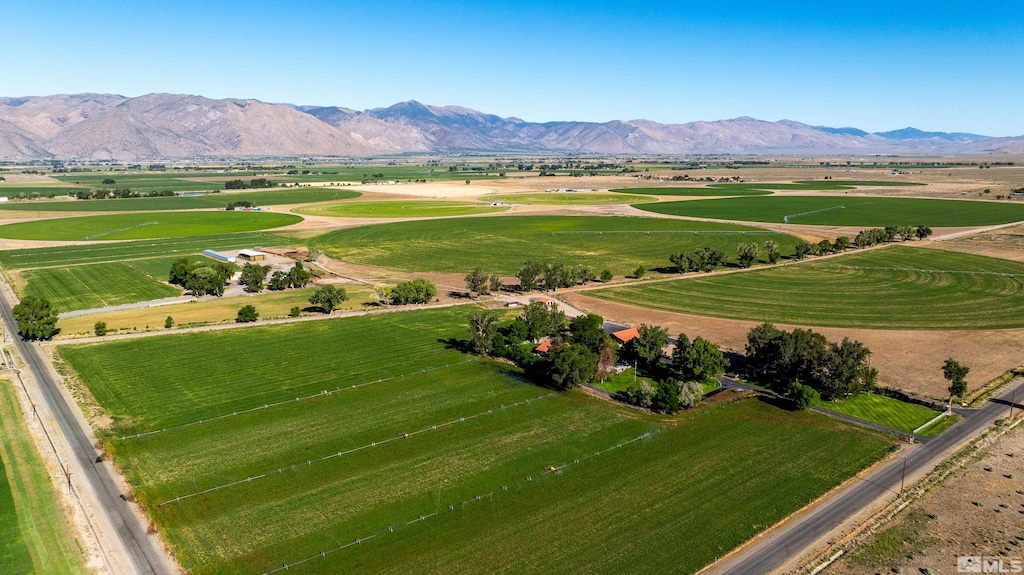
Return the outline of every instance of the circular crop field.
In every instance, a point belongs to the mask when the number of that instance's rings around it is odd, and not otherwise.
[[[415,218],[472,215],[505,211],[508,207],[491,206],[479,203],[435,201],[378,201],[376,202],[356,202],[311,206],[295,209],[294,212],[309,215],[339,217],[382,218]]]
[[[16,223],[0,226],[0,237],[9,239],[69,241],[145,239],[218,234],[269,229],[298,223],[303,219],[291,214],[239,211],[219,211],[215,212],[161,212],[133,213],[65,218]]]
[[[722,249],[734,262],[738,243],[777,241],[783,255],[793,255],[798,239],[788,235],[744,226],[681,220],[635,217],[560,216],[497,216],[484,218],[468,218],[391,223],[338,230],[312,239],[310,244],[333,257],[358,263],[418,271],[467,273],[478,266],[490,273],[514,274],[525,261],[588,265],[599,271],[606,269],[617,275],[631,273],[640,265],[653,269],[670,266],[669,255],[702,247]]]
[[[639,209],[664,214],[727,220],[818,225],[881,227],[892,225],[907,226],[953,227],[993,225],[1024,220],[1024,204],[1016,204],[963,200],[943,200],[937,199],[830,195],[826,196],[781,196],[730,198],[639,205]]]
[[[987,257],[930,249],[894,246],[823,260],[733,274],[720,274],[586,292],[589,296],[655,309],[706,316],[816,326],[885,329],[999,329],[1024,327],[1024,264]]]
[[[500,201],[515,204],[548,205],[606,205],[627,204],[657,201],[653,198],[637,195],[585,193],[530,193],[528,194],[515,194],[491,196],[484,196],[482,200],[493,201]]]

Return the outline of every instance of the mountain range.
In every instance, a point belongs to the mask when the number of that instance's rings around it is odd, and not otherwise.
[[[863,155],[868,154],[947,155],[1024,154],[1024,137],[994,138],[968,133],[927,132],[911,128],[875,133],[849,127],[837,128],[814,126],[788,120],[772,122],[746,117],[718,121],[663,124],[647,120],[613,121],[601,123],[567,121],[539,123],[503,117],[457,106],[432,106],[413,101],[362,111],[345,108],[268,103],[250,99],[211,99],[195,95],[155,94],[133,97],[105,94],[80,94],[0,99],[0,160],[65,159],[136,161],[144,160],[319,156],[367,156],[412,153],[512,152],[535,153],[668,154],[792,154]]]

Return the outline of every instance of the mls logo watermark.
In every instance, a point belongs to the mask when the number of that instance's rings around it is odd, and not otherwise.
[[[977,556],[959,556],[957,573],[1024,573],[1024,560],[1018,557]]]

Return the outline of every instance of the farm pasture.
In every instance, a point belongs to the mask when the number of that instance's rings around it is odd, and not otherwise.
[[[671,281],[588,291],[587,295],[617,302],[670,311],[718,317],[814,326],[859,327],[879,329],[974,330],[1024,327],[1024,264],[991,258],[931,249],[891,246],[816,262],[812,261],[733,274],[692,277]]]
[[[127,264],[111,262],[98,264],[29,270],[22,273],[25,283],[22,293],[47,299],[61,312],[112,306],[181,295],[181,290],[161,282],[149,275]]]
[[[300,217],[288,214],[235,211],[215,212],[180,212],[134,213],[87,216],[14,223],[0,226],[0,237],[25,240],[44,240],[73,241],[141,239],[179,237],[262,230],[290,225],[301,221]]]
[[[889,438],[812,413],[791,413],[757,400],[727,403],[679,416],[675,424],[575,392],[556,394],[527,383],[511,366],[463,355],[445,342],[464,338],[466,306],[284,325],[146,338],[58,348],[60,354],[114,422],[100,433],[106,446],[185,568],[194,573],[261,573],[308,558],[309,562],[288,569],[308,573],[389,572],[491,572],[499,570],[614,573],[673,564],[683,571],[696,570],[884,455],[892,447]],[[742,467],[721,456],[721,445],[745,456]],[[663,544],[638,545],[638,531]],[[358,538],[364,543],[318,557]],[[605,450],[638,437],[644,438],[610,451]],[[144,366],[131,358],[149,357]]]
[[[295,213],[318,216],[366,218],[415,218],[472,215],[504,211],[509,208],[491,206],[480,203],[436,201],[381,201],[377,202],[355,202],[302,207],[292,210]]]

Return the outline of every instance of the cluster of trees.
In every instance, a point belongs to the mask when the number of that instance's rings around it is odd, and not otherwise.
[[[224,262],[212,262],[200,260],[194,261],[187,258],[181,258],[172,263],[168,279],[169,283],[181,286],[194,296],[214,295],[218,297],[223,295],[226,284],[237,268],[232,264]]]
[[[242,200],[238,201],[230,202],[226,204],[226,211],[232,211],[239,208],[252,208],[257,206],[254,203],[249,201]]]
[[[876,385],[878,373],[869,363],[870,350],[860,342],[844,338],[841,343],[829,342],[822,334],[806,329],[794,329],[791,333],[780,329],[769,323],[764,323],[748,331],[746,350],[747,367],[751,377],[782,393],[786,393],[805,408],[815,395],[802,388],[807,385],[823,399],[831,400],[873,389]],[[808,403],[802,403],[802,398],[806,398]]]
[[[717,267],[725,265],[727,261],[727,254],[722,250],[710,247],[702,247],[696,249],[689,253],[670,254],[669,259],[679,273],[698,272],[713,272]]]
[[[809,256],[819,256],[846,251],[851,245],[851,239],[847,236],[839,236],[833,243],[827,239],[823,239],[817,243],[811,243],[804,241],[799,242],[795,247],[795,253],[796,259],[801,260]]]
[[[424,304],[433,300],[437,295],[436,285],[432,282],[423,278],[417,278],[412,280],[398,283],[395,287],[382,286],[377,288],[377,293],[382,303],[393,305]]]
[[[500,291],[502,287],[502,279],[496,275],[485,273],[482,268],[478,267],[465,276],[465,280],[467,289],[471,294],[486,295]]]
[[[478,309],[471,312],[468,317],[470,345],[474,352],[508,359],[523,368],[529,378],[541,385],[561,390],[577,387],[612,375],[619,358],[634,363],[645,375],[659,380],[654,386],[645,380],[617,395],[617,399],[649,409],[671,413],[697,405],[703,394],[701,382],[720,375],[727,366],[727,361],[717,346],[701,338],[691,341],[682,333],[670,362],[666,363],[663,348],[667,345],[668,331],[656,326],[641,325],[638,336],[620,348],[604,331],[604,319],[596,314],[581,315],[569,321],[555,303],[533,302],[524,307],[522,314],[507,325],[499,326],[499,316],[495,311]],[[550,339],[551,347],[544,356],[535,355],[524,342]]]
[[[918,226],[915,228],[908,226],[887,226],[884,228],[877,228],[867,229],[860,232],[855,239],[857,246],[862,248],[871,246],[882,243],[890,243],[898,241],[907,241],[913,239],[923,240],[932,235],[932,231],[930,227],[924,226]]]
[[[267,274],[271,271],[271,266],[261,265],[254,263],[247,263],[242,268],[239,283],[244,286],[246,291],[252,293],[259,293],[266,287],[272,290],[278,291],[291,288],[302,288],[309,284],[312,278],[312,273],[303,266],[301,262],[296,262],[290,270],[286,272],[281,270],[274,271],[267,283]]]
[[[116,189],[102,189],[76,190],[72,192],[72,195],[79,200],[100,199],[113,199],[155,197],[171,197],[175,196],[175,192],[168,190],[144,192],[135,192],[128,188],[120,188]]]
[[[225,182],[225,190],[238,189],[261,188],[269,188],[274,187],[277,185],[266,178],[255,178],[246,182],[240,179],[232,180]]]
[[[12,312],[17,325],[19,335],[26,340],[50,340],[57,332],[56,325],[58,318],[58,314],[49,301],[44,298],[30,295],[26,295],[21,299],[20,303],[14,306]]]
[[[624,359],[633,361],[637,370],[654,378],[657,382],[653,387],[648,381],[642,381],[639,386],[632,386],[617,395],[618,399],[634,405],[671,414],[697,406],[703,397],[703,382],[712,381],[727,370],[728,361],[717,345],[699,336],[691,342],[684,332],[678,335],[673,351],[666,364],[663,349],[668,343],[668,332],[664,328],[642,324],[638,330],[639,335],[625,344],[619,351]]]
[[[597,280],[597,275],[591,267],[581,264],[571,266],[561,263],[545,263],[526,261],[516,275],[520,282],[520,290],[524,292],[540,289],[551,291],[561,288],[570,287],[592,281]],[[601,273],[602,281],[609,281],[613,275],[607,270]]]

